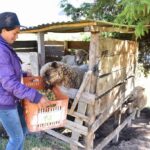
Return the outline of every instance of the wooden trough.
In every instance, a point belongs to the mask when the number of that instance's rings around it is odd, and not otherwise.
[[[69,143],[72,150],[82,149],[89,150],[100,150],[104,148],[110,141],[114,139],[118,140],[119,133],[125,126],[131,122],[135,115],[135,111],[129,115],[121,122],[121,114],[124,102],[127,100],[129,94],[134,86],[134,82],[137,59],[138,43],[134,41],[123,40],[106,38],[102,38],[100,35],[101,32],[118,32],[129,33],[134,31],[134,27],[118,26],[111,23],[96,21],[80,21],[78,22],[58,23],[45,25],[39,27],[26,29],[21,31],[21,33],[37,33],[38,37],[38,51],[40,59],[39,65],[42,66],[45,62],[44,34],[48,32],[72,33],[77,32],[91,32],[91,39],[89,45],[89,70],[85,74],[83,81],[79,89],[68,89],[62,88],[62,91],[67,94],[70,98],[74,99],[72,106],[68,110],[68,117],[66,126],[65,124],[65,129],[68,129],[71,133],[70,137],[61,133],[56,130],[51,130],[45,131],[57,138]],[[95,135],[97,131],[115,112],[119,112],[116,119],[118,123],[114,130],[110,133],[98,143],[95,142]],[[96,67],[96,71],[92,71],[95,69]]]

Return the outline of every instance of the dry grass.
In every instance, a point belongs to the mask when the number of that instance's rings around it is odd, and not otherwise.
[[[28,135],[25,141],[25,143],[24,150],[70,150],[69,145],[60,140],[53,137],[49,135],[45,134],[41,134],[35,135],[36,134],[32,134]],[[0,150],[5,150],[5,145],[6,147],[7,141],[9,139],[5,138],[0,137]]]

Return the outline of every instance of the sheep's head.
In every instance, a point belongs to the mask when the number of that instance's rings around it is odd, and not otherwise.
[[[84,63],[84,61],[87,61],[88,54],[85,50],[79,49],[75,51],[75,63],[76,61],[77,65],[80,65]]]
[[[44,76],[43,74],[44,81],[45,79],[46,84],[50,85],[54,85],[61,82],[63,79],[63,72],[61,66],[62,65],[60,65],[56,62],[52,62],[47,68],[45,71]]]

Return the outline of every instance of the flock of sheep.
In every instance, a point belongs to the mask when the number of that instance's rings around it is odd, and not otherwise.
[[[54,62],[50,62],[46,64],[43,66],[42,67],[40,71],[40,75],[44,78],[47,84],[47,85],[52,86],[56,85],[63,86],[67,88],[72,88],[79,89],[80,86],[82,82],[84,75],[84,74],[88,69],[88,54],[85,50],[79,49],[75,51],[75,55],[65,55],[62,59],[61,61]],[[127,101],[127,103],[132,103],[132,107],[135,108],[139,109],[139,113],[145,106],[147,102],[147,98],[145,90],[146,89],[140,86],[138,86],[134,88],[132,92],[131,92]]]
[[[85,50],[79,49],[75,51],[75,55],[65,55],[62,59],[61,61],[50,62],[43,65],[40,71],[40,75],[44,78],[46,83],[51,86],[60,85],[69,88],[74,88],[79,89],[80,86],[82,82],[84,74],[88,69],[87,58],[88,58],[88,54]]]

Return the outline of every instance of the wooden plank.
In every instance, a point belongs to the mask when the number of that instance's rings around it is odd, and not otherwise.
[[[87,104],[94,105],[95,103],[95,96],[96,98],[95,94],[92,94],[88,92],[85,92],[81,93],[80,101],[86,103]],[[78,89],[68,88],[70,89],[60,86],[60,90],[66,95],[70,98],[73,99],[75,98],[78,91]]]
[[[99,33],[92,33],[91,38],[90,46],[89,57],[89,70],[93,70],[94,67],[96,63],[96,51],[98,51],[99,41],[99,35],[96,35]]]
[[[129,54],[125,53],[127,54],[114,55],[106,57],[104,57],[100,58],[100,62],[98,67],[101,68],[100,71],[100,75],[101,75],[113,72],[119,70],[119,69],[127,67],[132,65],[135,64],[135,54]]]
[[[90,43],[86,41],[68,41],[68,48],[71,49],[82,49],[87,50],[87,53],[89,51],[89,47]]]
[[[83,102],[79,101],[77,109],[78,114],[79,113],[85,115],[87,107],[87,104]],[[74,131],[73,129],[72,131],[72,137],[71,135],[72,140],[78,141],[80,136],[80,134],[79,133]],[[75,118],[75,122],[81,125],[83,124],[83,120],[81,120],[77,118]],[[78,146],[77,146],[73,144],[69,146],[72,148],[70,149],[74,150],[78,150]],[[88,92],[89,89],[87,88],[90,88],[90,80],[88,80],[88,83],[85,90]]]
[[[82,148],[85,148],[85,146],[80,143],[80,142],[72,140],[71,138],[64,135],[53,130],[46,130],[45,132],[63,141],[67,143],[76,145]]]
[[[129,93],[129,90],[131,93],[131,89],[125,90],[125,84],[122,84],[122,85],[118,87],[111,91],[112,94],[108,93],[105,98],[107,98],[107,99],[102,99],[104,100],[99,102],[102,104],[99,105],[100,113],[99,117],[97,117],[97,119],[91,127],[90,132],[94,132],[109,118],[117,109],[121,107],[122,104],[127,100],[128,96],[126,93]],[[119,90],[120,88],[120,92],[116,93],[118,88]],[[109,99],[110,100],[106,100],[108,99]],[[113,99],[112,97],[113,95]],[[116,94],[113,94],[114,93]]]
[[[82,83],[77,93],[72,105],[70,110],[70,114],[74,112],[74,110],[76,107],[77,103],[78,103],[82,93],[83,93],[84,90],[87,85],[87,84],[92,73],[93,72],[89,71],[85,73]]]
[[[69,129],[74,131],[75,132],[79,134],[85,135],[86,136],[88,132],[88,128],[80,124],[79,124],[76,122],[70,121],[68,119],[65,125],[65,127]]]
[[[37,48],[37,41],[31,41],[25,40],[27,41],[15,41],[12,45],[13,48],[26,48],[33,47]]]
[[[70,112],[68,108],[68,114],[68,115],[72,116],[82,121],[88,122],[89,120],[88,116],[86,116],[82,114],[77,112],[73,112],[71,115],[69,112]]]
[[[62,41],[53,41],[47,40],[49,41],[44,41],[44,45],[59,45],[63,46],[64,44],[64,42]]]
[[[120,100],[120,95],[124,95],[123,94],[125,91],[125,85],[123,84],[121,85],[117,85],[119,86],[115,87],[110,91],[103,96],[98,100],[96,101],[95,106],[95,113],[96,115],[101,114],[103,114],[105,111],[106,110],[112,106],[117,105],[118,105],[118,104]]]
[[[134,77],[132,77],[128,79],[127,78],[126,82],[123,83],[115,87],[109,91],[108,91],[104,94],[99,97],[99,96],[95,99],[97,99],[95,102],[95,112],[96,116],[103,113],[106,109],[114,105],[114,104],[117,105],[117,102],[120,101],[120,94],[121,96],[124,95],[124,97],[127,97],[132,90],[134,86],[133,81],[134,81]]]
[[[87,106],[88,105],[82,102],[79,102],[77,110],[77,112],[83,114],[84,115],[86,111]],[[80,134],[73,129],[72,132],[71,140],[72,139],[74,141],[78,141],[79,139]],[[82,125],[83,123],[83,121],[77,118],[75,118],[75,122],[78,124]],[[71,149],[74,150],[78,150],[78,146],[77,146],[74,144],[70,144]]]
[[[99,46],[99,50],[103,55],[103,51],[106,56],[107,53],[107,56],[113,55],[124,54],[126,53],[131,54],[135,54],[137,52],[138,44],[136,41],[122,40],[117,39],[105,38],[101,38],[100,41],[101,39],[100,43],[101,43]]]
[[[122,124],[121,124],[111,133],[105,138],[104,137],[103,141],[98,144],[94,150],[102,150],[115,136],[129,123],[134,117],[136,113],[136,111],[133,112],[133,113],[124,120]]]
[[[124,82],[124,80],[128,78],[129,77],[134,75],[134,63],[133,65],[126,67],[110,73],[110,74],[103,75],[98,78],[97,81],[96,91],[96,95],[99,96],[106,92],[118,84]]]
[[[64,53],[67,54],[68,50],[68,41],[64,41]]]
[[[33,48],[31,47],[29,48],[15,48],[13,49],[17,52],[37,52],[37,48]]]
[[[83,114],[83,116],[86,112],[87,107],[87,103],[84,103],[80,101],[78,103],[77,112]],[[79,133],[74,131],[73,129],[72,131],[72,137],[71,135],[72,140],[78,141],[80,136],[80,134]],[[85,88],[85,91],[89,92],[90,88],[91,80],[91,78],[89,78],[87,84]],[[83,120],[81,120],[77,118],[75,118],[75,122],[78,124],[82,125],[83,124]],[[71,149],[76,150],[78,150],[78,146],[77,146],[73,144],[74,145],[70,145]]]

